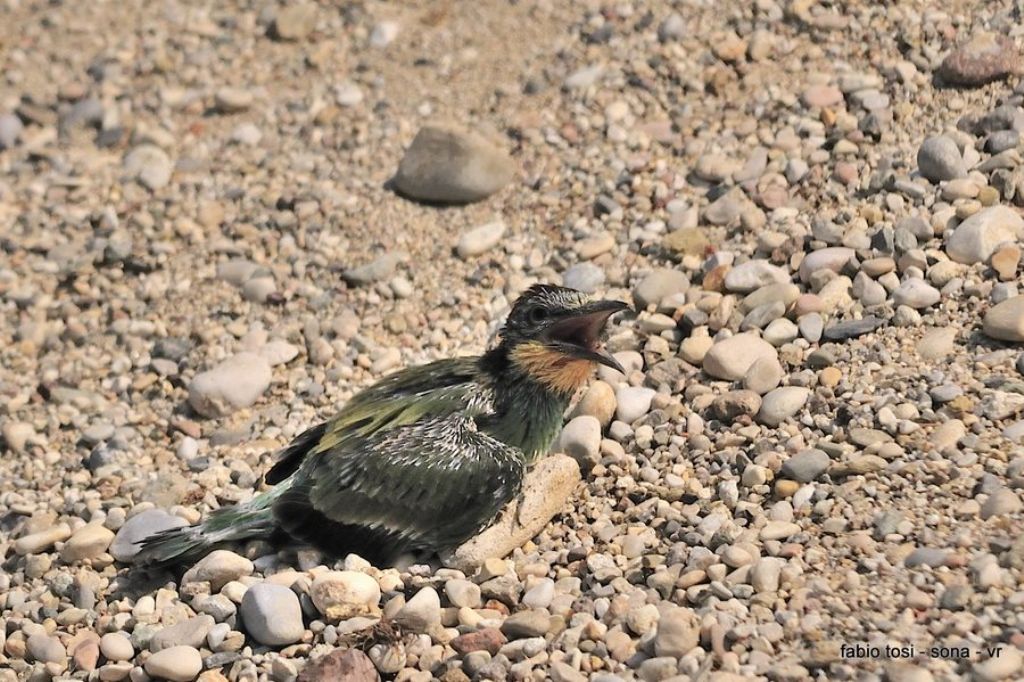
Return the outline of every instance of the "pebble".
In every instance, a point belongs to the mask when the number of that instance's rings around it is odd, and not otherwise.
[[[615,391],[606,381],[596,380],[591,382],[583,396],[577,404],[571,415],[571,419],[584,415],[588,415],[596,419],[602,428],[607,426],[611,421],[615,413],[617,405]]]
[[[35,554],[46,551],[58,542],[62,542],[71,536],[71,531],[67,524],[57,524],[45,529],[22,537],[14,542],[15,553],[21,556]]]
[[[1024,504],[1016,492],[1006,487],[1001,487],[990,493],[982,505],[980,513],[982,519],[988,519],[993,517],[1014,514],[1024,509]]]
[[[1018,240],[1024,232],[1024,220],[1014,211],[1004,206],[993,206],[982,210],[969,217],[957,226],[946,242],[946,250],[950,258],[957,262],[967,264],[987,262],[1000,245]]]
[[[670,296],[686,291],[689,286],[689,278],[682,272],[666,268],[660,268],[655,270],[642,279],[633,290],[633,298],[639,308],[643,309],[659,303]]]
[[[15,114],[0,114],[0,150],[7,149],[13,149],[21,137],[24,127],[20,119]]]
[[[114,533],[106,527],[96,523],[86,525],[74,532],[64,545],[61,551],[61,559],[66,562],[71,563],[97,558],[107,550],[114,538]]]
[[[1019,53],[1014,43],[1004,36],[985,31],[979,31],[971,36],[967,42],[953,50],[941,63],[936,73],[946,83],[959,86],[975,87],[1019,73],[1021,69]]]
[[[790,276],[786,271],[766,261],[758,260],[752,260],[732,268],[725,276],[725,286],[727,290],[736,292],[747,293],[768,285],[789,283]]]
[[[750,365],[743,377],[743,384],[745,388],[763,396],[779,386],[785,375],[784,371],[776,356],[763,356]]]
[[[148,509],[129,518],[117,532],[109,548],[109,552],[116,560],[127,563],[140,551],[139,543],[143,540],[162,531],[189,525],[186,521],[180,517],[172,515],[161,509]]]
[[[886,322],[882,319],[874,316],[868,316],[863,318],[843,321],[831,325],[825,329],[823,334],[825,338],[831,341],[841,341],[858,337],[864,334],[872,332],[882,326]]]
[[[601,429],[601,423],[597,418],[587,415],[583,415],[572,418],[562,429],[559,446],[562,451],[577,461],[582,469],[588,470],[600,461]]]
[[[800,532],[800,528],[796,523],[781,521],[769,521],[761,530],[759,535],[762,540],[782,540],[790,537]]]
[[[40,633],[36,633],[29,636],[26,642],[26,648],[29,655],[34,661],[65,664],[67,653],[59,638]]]
[[[195,376],[188,386],[188,404],[200,415],[211,418],[227,416],[241,409],[252,405],[262,396],[271,383],[272,373],[270,365],[264,357],[250,352],[243,352],[232,356],[210,369]]]
[[[994,682],[1013,679],[1024,667],[1024,653],[1019,649],[1013,646],[1001,645],[999,655],[974,664],[972,672],[974,679],[980,682]]]
[[[799,266],[799,276],[802,281],[808,282],[814,273],[824,270],[830,270],[838,273],[855,255],[855,250],[845,247],[829,247],[808,253]]]
[[[893,293],[893,301],[898,305],[905,305],[915,309],[924,309],[932,306],[939,302],[941,296],[940,292],[921,278],[913,277],[904,281]]]
[[[1013,296],[990,308],[984,316],[983,325],[984,333],[991,338],[1011,342],[1024,342],[1024,296]]]
[[[700,620],[689,608],[675,607],[663,612],[658,622],[654,643],[654,650],[656,655],[677,658],[684,656],[698,645],[700,636]]]
[[[403,157],[393,181],[396,189],[405,196],[423,201],[446,203],[465,203],[479,201],[493,194],[510,182],[515,172],[515,166],[510,156],[478,133],[449,124],[431,124],[421,128]]]
[[[371,32],[369,42],[372,47],[380,49],[384,48],[391,44],[398,36],[400,32],[400,24],[395,21],[383,21],[376,24]]]
[[[782,466],[780,470],[780,476],[803,483],[809,483],[816,480],[828,470],[832,463],[830,458],[824,451],[814,448],[804,450],[789,458]]]
[[[195,582],[209,582],[211,591],[218,592],[227,583],[252,574],[254,569],[252,561],[231,551],[225,550],[215,550],[204,557],[184,574],[181,580],[182,585]]]
[[[804,387],[792,386],[785,386],[770,391],[764,397],[757,415],[757,419],[760,423],[770,426],[777,426],[789,418],[797,414],[805,405],[810,395],[810,390]]]
[[[136,147],[124,157],[124,172],[129,178],[134,179],[148,189],[155,191],[166,187],[170,182],[173,170],[173,164],[165,151],[154,145],[144,144]]]
[[[777,352],[771,345],[756,335],[750,334],[738,334],[714,344],[704,357],[702,366],[705,372],[716,378],[733,381],[742,379],[753,363],[762,358],[777,359]]]
[[[441,617],[441,608],[439,595],[433,587],[424,587],[409,599],[394,616],[394,622],[407,631],[417,633],[427,632],[431,629],[440,625]]]
[[[925,139],[918,149],[917,158],[918,167],[922,176],[934,183],[967,177],[967,169],[962,156],[955,142],[947,136],[939,135]]]
[[[391,278],[399,264],[406,260],[406,255],[401,252],[389,252],[378,257],[370,262],[363,265],[345,270],[341,276],[349,283],[356,286],[366,285]]]
[[[644,415],[650,410],[653,398],[656,394],[654,388],[627,386],[618,389],[615,394],[616,402],[616,419],[625,423],[631,424]]]
[[[347,570],[326,572],[317,576],[310,587],[310,596],[316,608],[330,620],[340,620],[374,613],[380,600],[381,590],[375,579],[361,572]]]
[[[239,609],[242,621],[247,632],[257,641],[262,644],[275,647],[293,644],[301,639],[305,630],[299,599],[291,589],[282,585],[266,583],[259,583],[246,590]]]
[[[313,30],[316,24],[318,12],[316,4],[309,2],[299,2],[282,7],[277,13],[273,26],[275,38],[285,41],[297,41],[305,39]]]
[[[563,285],[587,294],[595,294],[604,284],[606,280],[605,272],[601,267],[588,262],[573,264],[563,274]]]
[[[505,223],[499,219],[467,231],[460,235],[457,246],[456,251],[460,258],[467,259],[475,257],[487,252],[499,244],[506,231]]]
[[[129,637],[119,632],[108,632],[101,637],[99,645],[101,653],[107,660],[117,662],[131,660],[136,653]]]
[[[254,98],[251,92],[242,88],[228,87],[224,87],[217,90],[215,94],[214,103],[215,107],[222,113],[235,113],[244,111],[252,105]]]
[[[145,662],[144,667],[145,671],[149,676],[174,682],[188,682],[196,678],[203,667],[203,661],[199,651],[195,647],[181,645],[162,650],[151,655]]]

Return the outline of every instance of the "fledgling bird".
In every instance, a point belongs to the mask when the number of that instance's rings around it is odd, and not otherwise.
[[[351,551],[378,561],[388,561],[407,551],[438,551],[458,545],[485,528],[520,491],[527,466],[548,451],[561,426],[563,414],[575,392],[587,381],[598,363],[623,371],[614,359],[600,350],[599,337],[611,315],[628,307],[620,301],[592,301],[576,290],[548,285],[534,285],[515,302],[495,346],[480,356],[441,360],[397,372],[353,397],[335,417],[303,432],[280,452],[264,480],[274,487],[247,502],[217,510],[198,525],[169,530],[145,540],[135,563],[143,565],[171,565],[193,561],[222,544],[249,539],[288,540],[309,544],[332,556]]]

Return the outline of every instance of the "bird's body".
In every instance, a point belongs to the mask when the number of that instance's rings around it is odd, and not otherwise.
[[[275,487],[243,504],[218,510],[200,525],[168,531],[145,541],[136,562],[147,564],[170,564],[194,559],[221,544],[252,538],[288,538],[313,545],[330,554],[353,551],[372,559],[387,560],[404,551],[442,549],[459,544],[487,526],[510,500],[518,496],[527,465],[547,451],[560,428],[563,413],[576,390],[587,380],[596,362],[616,364],[596,351],[596,337],[609,315],[624,307],[616,302],[587,303],[578,292],[554,287],[534,287],[515,304],[499,344],[481,356],[442,360],[398,372],[356,395],[331,419],[302,433],[281,451],[264,480]]]

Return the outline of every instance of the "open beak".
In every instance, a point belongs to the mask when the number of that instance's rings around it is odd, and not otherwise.
[[[545,335],[548,343],[556,345],[568,355],[597,362],[625,374],[625,370],[614,358],[601,349],[600,336],[609,318],[614,314],[628,308],[627,304],[620,301],[608,300],[600,300],[585,304],[564,318],[556,321],[550,326]]]

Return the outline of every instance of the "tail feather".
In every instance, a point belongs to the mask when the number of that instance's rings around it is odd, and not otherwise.
[[[133,561],[136,566],[158,568],[193,563],[213,550],[234,542],[251,539],[272,538],[277,527],[272,510],[266,501],[259,497],[247,503],[213,511],[208,518],[199,524],[161,531],[141,541],[141,548]]]

